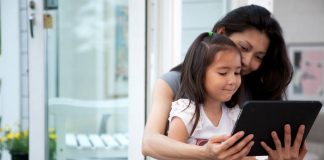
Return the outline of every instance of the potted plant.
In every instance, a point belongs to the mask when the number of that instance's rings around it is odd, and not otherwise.
[[[28,130],[24,131],[22,131],[12,132],[9,128],[4,131],[4,139],[3,144],[4,146],[9,152],[11,154],[12,160],[28,160],[28,158],[29,144],[28,146],[29,141]]]
[[[10,128],[8,128],[3,131],[3,135],[0,139],[1,144],[0,147],[7,150],[11,154],[12,160],[28,160],[29,144],[29,130],[13,132]],[[49,133],[49,150],[50,160],[54,160],[56,148],[56,137],[55,130],[50,128]]]

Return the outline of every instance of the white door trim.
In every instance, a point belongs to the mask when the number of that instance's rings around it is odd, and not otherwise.
[[[141,153],[141,142],[144,129],[145,119],[145,83],[146,53],[145,45],[146,37],[146,21],[145,17],[146,13],[146,7],[145,0],[129,0],[129,64],[129,102],[128,117],[129,137],[128,160],[135,160],[144,159],[144,157]]]
[[[46,131],[46,108],[45,101],[46,103],[45,80],[45,74],[46,70],[45,59],[45,31],[43,28],[43,0],[34,0],[36,4],[36,8],[32,11],[28,6],[28,17],[34,14],[35,18],[35,22],[33,27],[34,37],[31,37],[29,23],[28,26],[28,41],[29,79],[29,124],[30,128],[29,143],[29,159],[36,160],[45,160],[46,158],[45,154],[46,148],[45,142],[46,136],[45,137]]]

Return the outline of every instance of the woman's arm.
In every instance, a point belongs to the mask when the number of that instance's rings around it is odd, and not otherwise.
[[[171,109],[171,104],[173,100],[174,95],[171,88],[169,86],[164,80],[158,79],[155,85],[153,93],[153,98],[152,107],[145,127],[142,145],[142,153],[145,155],[160,159],[200,159],[198,158],[204,159],[204,155],[207,155],[202,147],[190,145],[174,140],[165,136],[164,133],[166,129],[167,120]]]
[[[171,104],[173,100],[173,93],[171,89],[165,81],[160,79],[155,83],[155,88],[153,94],[153,101],[151,110],[146,125],[143,138],[142,145],[142,152],[144,155],[153,157],[159,159],[171,160],[174,159],[202,159],[206,160],[211,159],[219,159],[219,157],[224,158],[230,156],[235,159],[246,156],[250,150],[253,144],[251,141],[253,137],[252,135],[247,136],[239,143],[233,146],[233,144],[244,136],[243,132],[239,132],[232,136],[218,136],[211,138],[205,146],[200,146],[192,145],[177,141],[170,138],[164,135],[165,130],[169,113],[171,109]]]
[[[192,146],[172,139],[165,136],[164,133],[166,129],[167,120],[171,109],[171,104],[173,100],[174,95],[171,88],[169,86],[164,80],[158,79],[155,85],[153,93],[153,98],[152,107],[145,127],[142,145],[142,151],[144,155],[150,156],[159,159],[180,159],[197,158],[201,157],[202,158],[204,154],[202,148],[197,146]]]

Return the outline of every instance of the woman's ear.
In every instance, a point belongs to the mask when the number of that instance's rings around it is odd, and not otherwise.
[[[217,33],[221,35],[225,35],[225,27],[221,27],[217,29]]]

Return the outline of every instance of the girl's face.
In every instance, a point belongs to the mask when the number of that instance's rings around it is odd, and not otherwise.
[[[218,102],[224,102],[230,100],[232,96],[238,89],[241,83],[241,74],[240,76],[241,68],[241,56],[233,49],[221,51],[216,54],[213,61],[207,68],[204,83],[205,91],[207,92],[207,96],[206,100],[213,102],[217,101]]]
[[[237,45],[241,52],[242,60],[242,75],[246,75],[252,72],[257,70],[260,66],[269,46],[269,39],[266,34],[255,29],[249,29],[242,32],[234,33],[229,36],[230,39],[235,42],[236,46]]]

